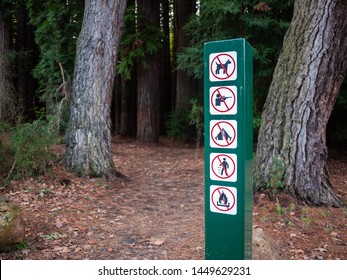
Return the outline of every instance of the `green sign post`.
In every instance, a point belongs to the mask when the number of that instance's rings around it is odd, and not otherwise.
[[[204,105],[205,111],[204,115],[205,127],[205,259],[224,259],[239,260],[252,258],[252,151],[253,135],[252,131],[253,73],[253,66],[252,47],[243,39],[230,40],[211,42],[206,43],[204,47]]]

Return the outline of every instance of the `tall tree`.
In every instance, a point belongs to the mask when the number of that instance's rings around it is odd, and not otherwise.
[[[65,166],[79,176],[86,176],[109,177],[115,175],[116,171],[111,152],[111,134],[110,111],[112,92],[116,70],[116,60],[126,4],[126,0],[109,0],[105,1],[91,0],[86,0],[81,33],[78,37],[72,94],[71,111],[70,121],[67,133],[67,142],[65,160]]]
[[[171,16],[172,12],[172,0],[161,0],[161,24],[163,32],[162,44],[161,53],[161,64],[162,68],[160,80],[160,95],[161,93],[160,101],[160,133],[165,133],[165,119],[167,115],[172,109],[172,82],[171,59],[171,53],[170,38],[172,38],[172,30],[171,26],[172,18]]]
[[[189,38],[186,33],[183,27],[188,21],[190,17],[195,11],[195,7],[196,1],[190,0],[175,0],[175,44],[176,52],[180,54],[189,43]],[[192,77],[188,76],[187,71],[180,69],[177,70],[176,87],[176,108],[179,110],[186,110],[190,108],[190,101],[192,94]]]
[[[17,48],[17,87],[18,94],[22,99],[25,112],[26,116],[31,119],[35,118],[35,92],[37,88],[37,83],[34,78],[32,73],[34,68],[37,63],[38,57],[38,49],[36,43],[35,45],[33,26],[29,22],[29,17],[26,5],[24,0],[18,0],[17,2],[18,10],[16,19],[17,23],[16,50]]]
[[[0,122],[8,120],[14,117],[14,113],[16,106],[13,87],[11,80],[11,65],[9,60],[10,50],[10,44],[11,40],[10,33],[10,12],[11,8],[10,4],[0,0]]]
[[[144,142],[159,142],[160,99],[159,87],[160,83],[160,71],[161,67],[160,62],[160,53],[156,50],[146,55],[146,66],[143,63],[139,64],[137,75],[138,88],[137,117],[137,140]],[[146,0],[138,0],[138,9],[140,16],[138,26],[140,32],[148,27],[151,21],[155,26],[159,27],[160,19],[160,1]],[[152,32],[159,32],[154,27]],[[146,44],[146,42],[140,42],[142,43]]]
[[[271,187],[272,183],[277,182],[294,196],[316,205],[342,206],[342,202],[332,190],[327,166],[326,127],[347,68],[347,2],[343,0],[296,0],[294,6],[294,13],[291,25],[286,34],[282,50],[275,71],[263,112],[256,156],[254,163],[254,172],[256,187]]]

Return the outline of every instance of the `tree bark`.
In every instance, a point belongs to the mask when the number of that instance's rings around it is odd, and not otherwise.
[[[172,78],[171,67],[170,32],[170,5],[169,0],[161,0],[162,12],[161,20],[161,24],[163,31],[163,36],[161,52],[161,62],[162,68],[160,80],[160,134],[165,134],[165,119],[170,111],[172,111]]]
[[[9,57],[10,46],[9,25],[7,20],[5,17],[5,8],[0,6],[0,123],[16,116],[11,115],[15,110],[15,102],[13,94],[13,90],[10,75],[11,70],[9,61],[8,57]]]
[[[189,18],[195,11],[195,5],[196,1],[189,0],[175,0],[175,34],[177,34],[175,42],[176,46],[176,52],[178,53],[182,52],[184,48],[188,46],[189,40],[184,30],[183,31],[183,26],[188,22]],[[177,70],[176,89],[176,109],[180,110],[181,109],[186,110],[190,109],[190,101],[192,94],[193,83],[191,77],[189,77],[187,72],[182,70]]]
[[[303,0],[296,0],[294,7],[294,13],[291,25],[285,36],[284,44],[275,71],[263,112],[256,156],[254,162],[254,174],[256,187],[269,187],[276,182],[294,196],[311,204],[341,207],[343,204],[337,195],[333,192],[327,165],[326,128],[329,117],[333,109],[347,66],[347,2],[343,0],[319,0],[315,1]]]
[[[17,51],[18,55],[17,60],[17,77],[16,86],[18,94],[23,101],[24,113],[30,119],[34,119],[37,117],[34,109],[39,101],[35,101],[35,92],[37,88],[37,83],[32,74],[33,70],[36,66],[39,54],[38,48],[35,43],[33,26],[29,22],[29,17],[24,0],[19,0],[18,3],[17,26]]]
[[[126,4],[126,0],[107,0],[103,1],[93,0],[86,0],[82,29],[78,39],[72,93],[71,115],[67,135],[67,145],[65,159],[65,165],[77,175],[82,176],[111,177],[117,173],[112,159],[111,148],[111,132],[110,111],[112,92],[114,81],[117,54]]]
[[[159,94],[160,82],[159,80],[161,67],[160,62],[160,52],[157,52],[146,56],[147,68],[139,64],[137,75],[138,88],[137,119],[137,141],[155,143],[159,141],[159,131],[160,109],[160,92]],[[139,31],[143,28],[147,21],[151,20],[152,21],[159,26],[159,22],[160,10],[159,1],[145,0],[138,0],[138,7],[139,13],[145,20],[139,20]]]

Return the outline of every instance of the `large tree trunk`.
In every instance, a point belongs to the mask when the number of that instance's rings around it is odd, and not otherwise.
[[[183,28],[184,25],[188,22],[189,18],[195,11],[195,5],[196,1],[188,0],[175,0],[175,33],[177,36],[175,37],[176,51],[178,53],[183,52],[184,48],[188,46],[189,40]],[[188,76],[187,72],[183,70],[177,70],[176,87],[176,109],[181,110],[181,109],[185,110],[190,109],[190,98],[191,100],[193,86],[192,85],[192,78]]]
[[[71,115],[67,135],[67,146],[65,158],[66,167],[79,176],[87,176],[108,177],[114,175],[116,171],[112,158],[111,149],[111,134],[110,111],[112,92],[114,81],[117,54],[126,3],[126,0],[109,0],[105,1],[91,0],[86,0],[82,29],[78,39],[72,94]]]
[[[12,113],[14,112],[15,106],[12,86],[10,78],[10,64],[8,59],[9,55],[10,42],[9,31],[9,25],[7,20],[5,17],[5,8],[0,5],[0,122],[13,118]]]
[[[36,44],[35,44],[33,27],[29,23],[29,17],[24,0],[19,0],[18,3],[17,26],[17,51],[18,55],[17,60],[17,83],[16,87],[19,95],[23,101],[24,110],[25,114],[29,119],[34,119],[36,116],[35,107],[35,93],[37,85],[32,73],[38,59],[38,49]],[[36,103],[38,102],[36,99]]]
[[[172,109],[172,80],[171,67],[170,32],[171,34],[170,25],[170,5],[169,0],[161,0],[162,12],[161,20],[161,24],[163,31],[163,35],[161,54],[161,62],[162,68],[160,80],[160,133],[163,134],[165,133],[165,119],[167,115]]]
[[[137,124],[137,140],[144,142],[150,142],[154,143],[159,141],[160,104],[159,100],[160,98],[159,89],[160,81],[159,81],[161,65],[160,64],[160,52],[146,56],[147,68],[139,64],[137,76],[138,89]],[[138,0],[138,10],[140,15],[143,16],[143,21],[139,19],[139,27],[140,33],[147,21],[152,21],[159,26],[159,22],[160,10],[159,1],[147,0]]]
[[[347,2],[343,0],[296,0],[294,7],[294,13],[291,25],[285,37],[282,51],[277,64],[262,116],[262,124],[260,129],[257,152],[254,163],[254,174],[256,186],[261,187],[283,187],[294,196],[307,202],[316,205],[342,206],[342,202],[332,190],[327,165],[326,127],[347,68]]]

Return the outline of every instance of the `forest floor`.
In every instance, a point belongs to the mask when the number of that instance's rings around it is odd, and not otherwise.
[[[204,169],[203,150],[173,142],[167,139],[162,139],[159,145],[144,145],[130,139],[121,139],[114,137],[112,146],[114,159],[118,170],[130,178],[126,180],[107,181],[100,179],[77,178],[58,165],[49,176],[11,182],[11,187],[1,191],[2,195],[20,206],[25,227],[26,240],[20,249],[0,254],[0,259],[70,259],[81,260],[124,259],[128,260],[137,259],[204,259]],[[347,208],[311,207],[295,200],[284,194],[279,195],[274,199],[270,199],[268,195],[256,193],[254,197],[253,214],[253,227],[261,228],[266,236],[270,237],[288,259],[347,259]],[[347,203],[347,154],[340,153],[328,161],[335,192]],[[65,147],[59,146],[56,151],[62,155]]]

